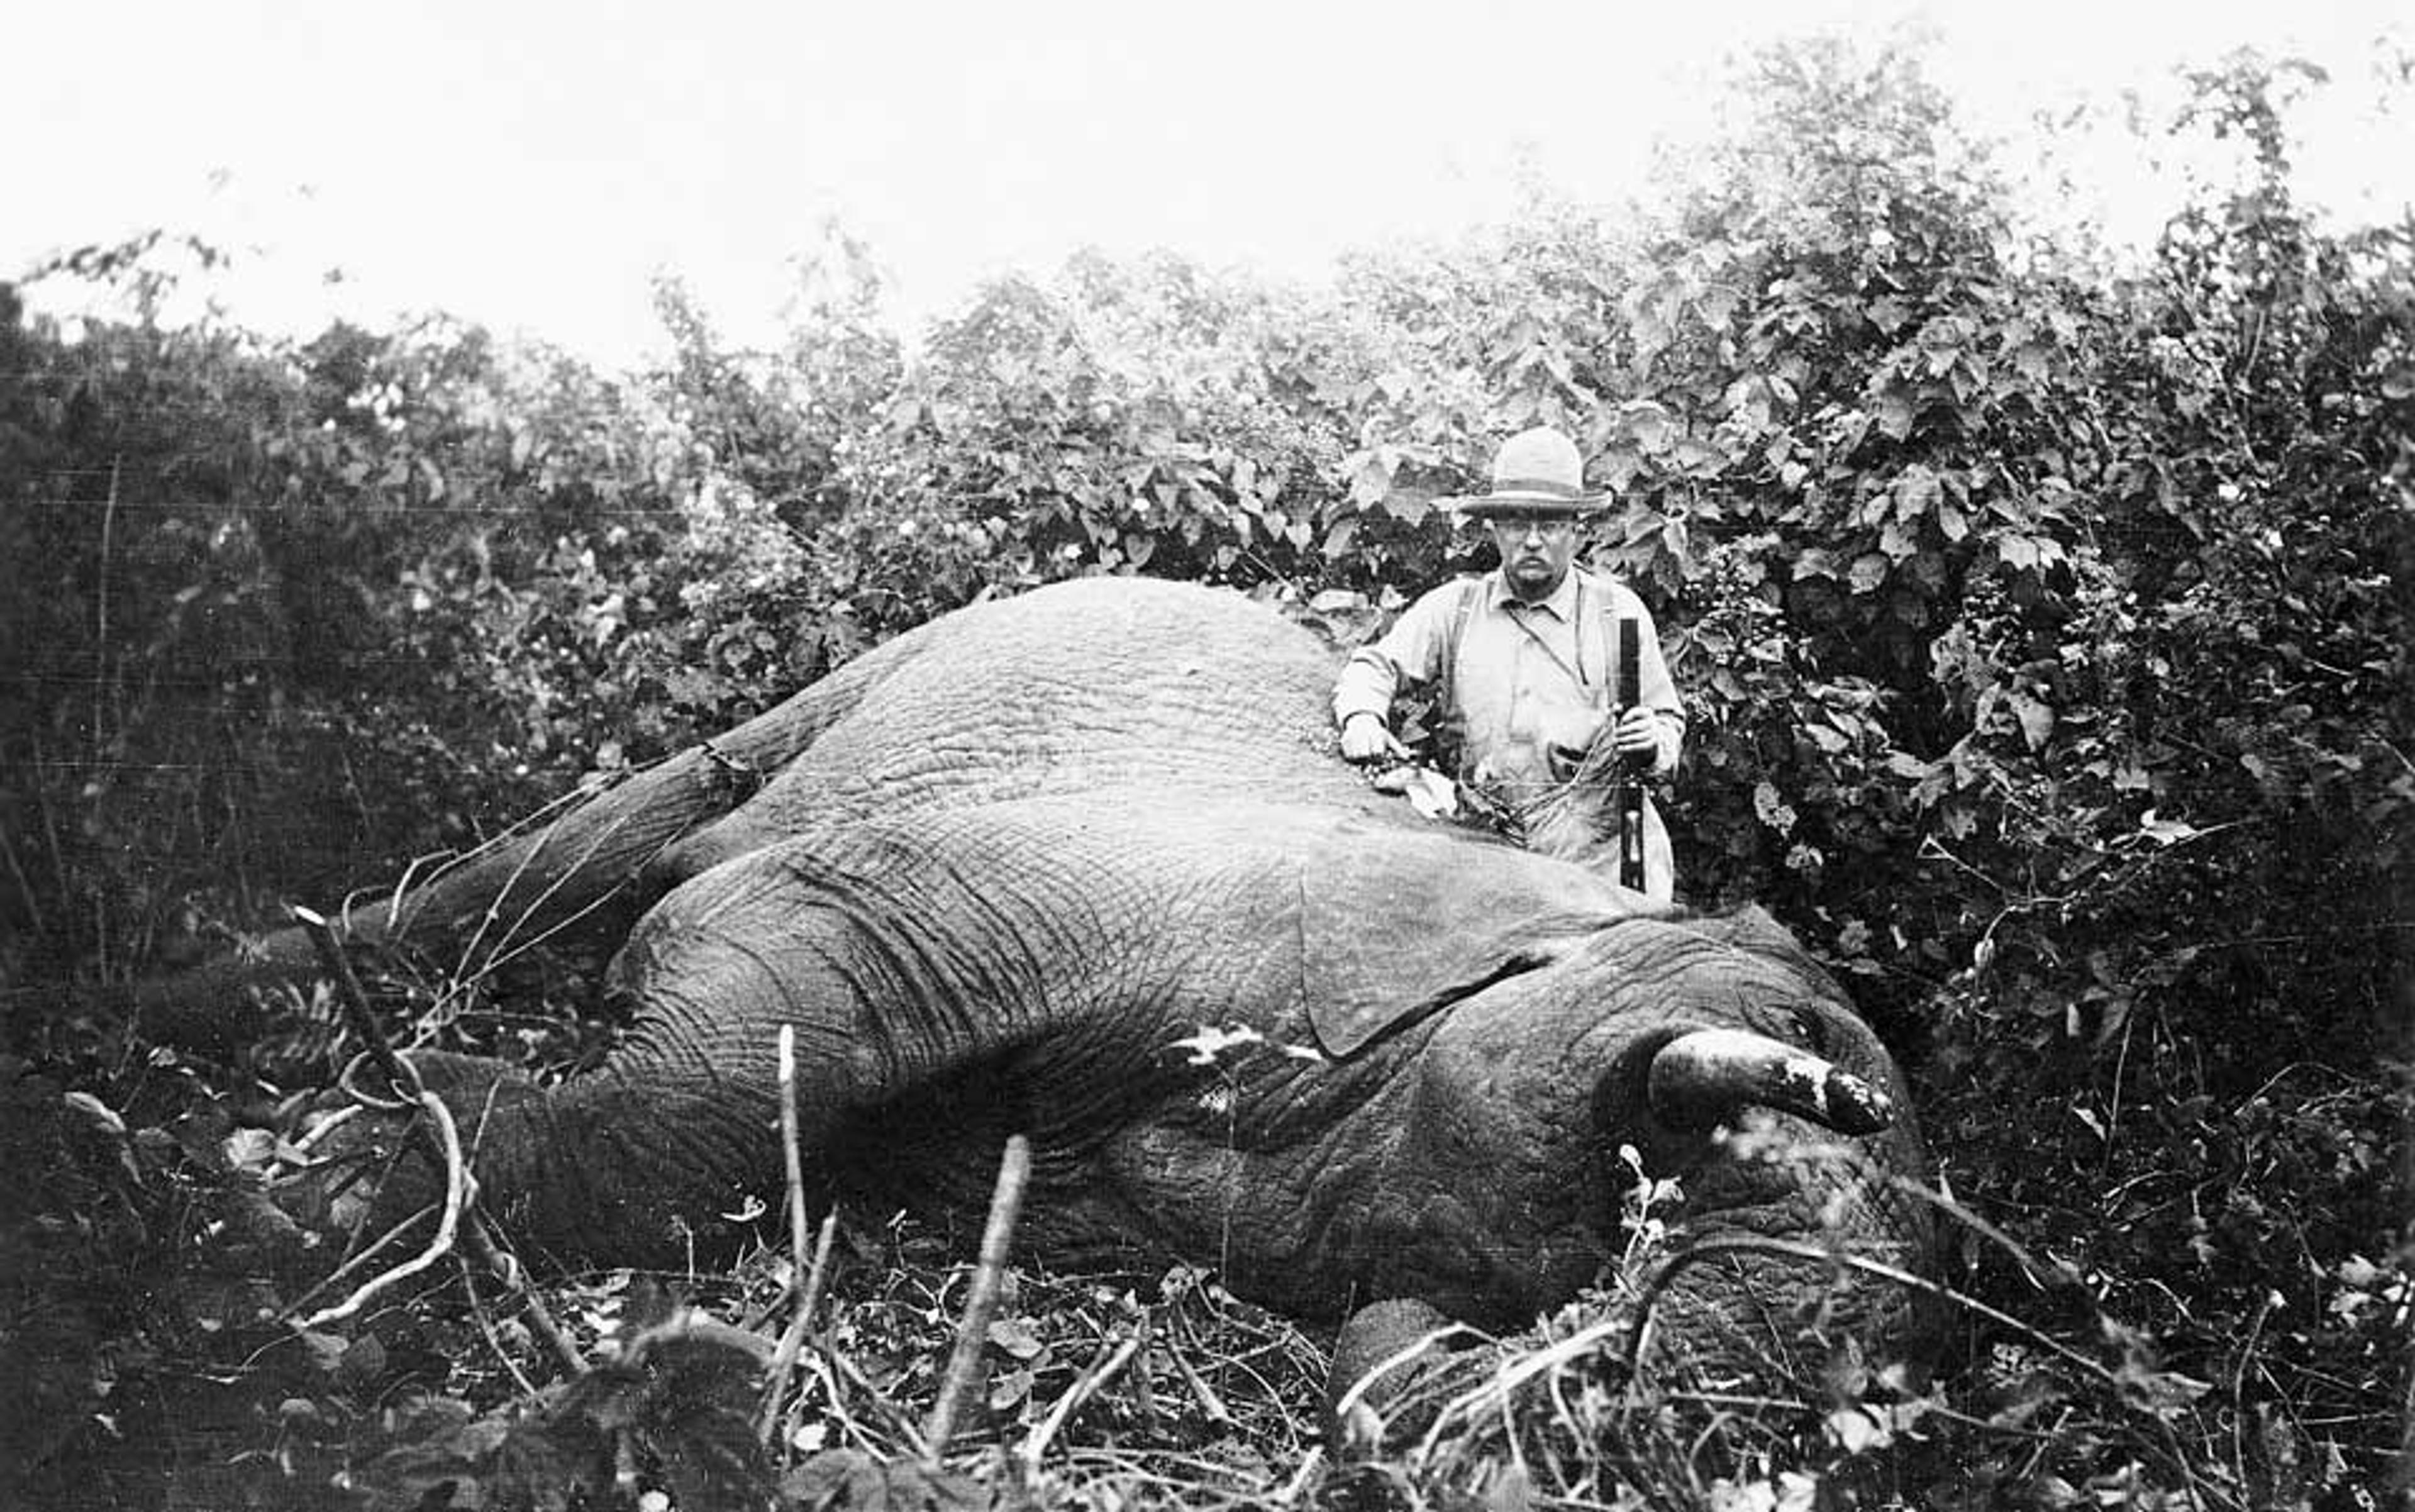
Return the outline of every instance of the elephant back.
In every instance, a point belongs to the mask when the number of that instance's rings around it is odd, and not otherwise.
[[[974,806],[1039,796],[1089,793],[1109,806],[1197,801],[1200,795],[1239,793],[1351,809],[1373,806],[1362,780],[1334,758],[1328,703],[1339,659],[1311,633],[1235,592],[1150,579],[1085,579],[974,606],[912,631],[878,681],[743,806],[681,845],[660,871],[672,883],[766,844],[908,812]]]

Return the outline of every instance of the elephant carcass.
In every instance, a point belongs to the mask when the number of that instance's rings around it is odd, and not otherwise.
[[[1236,1291],[1309,1316],[1405,1295],[1485,1324],[1512,1323],[1573,1295],[1617,1252],[1622,1145],[1688,1184],[1681,1232],[1831,1235],[1916,1269],[1928,1249],[1928,1219],[1890,1183],[1925,1160],[1893,1064],[1830,980],[1760,913],[1698,919],[1660,913],[1586,870],[1420,819],[1335,760],[1325,709],[1336,661],[1311,636],[1234,595],[1157,583],[1094,581],[953,615],[897,641],[755,795],[652,856],[647,885],[664,893],[631,932],[612,976],[635,1028],[603,1070],[546,1091],[481,1063],[424,1059],[477,1130],[483,1189],[517,1233],[601,1257],[662,1254],[777,1186],[774,1037],[785,1025],[798,1036],[805,1145],[828,1189],[888,1209],[977,1210],[1006,1132],[1035,1144],[1023,1243],[1037,1256],[1184,1258],[1218,1265]],[[1738,1159],[1717,1132],[1749,1116],[1767,1120],[1802,1159]]]

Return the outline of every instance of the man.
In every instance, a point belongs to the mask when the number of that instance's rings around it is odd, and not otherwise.
[[[1676,768],[1685,719],[1648,610],[1630,589],[1573,566],[1579,520],[1606,496],[1582,489],[1581,457],[1570,439],[1546,427],[1513,436],[1496,454],[1488,495],[1445,501],[1491,525],[1502,561],[1494,573],[1445,584],[1417,600],[1380,640],[1357,651],[1341,673],[1332,700],[1345,758],[1366,762],[1403,753],[1388,722],[1391,699],[1402,683],[1438,684],[1438,710],[1462,726],[1462,780],[1489,786],[1522,815],[1547,813],[1598,740],[1659,778]],[[1610,799],[1606,790],[1576,805],[1588,823],[1532,826],[1529,844],[1609,871],[1617,855],[1588,821]],[[1666,831],[1647,795],[1644,820],[1645,893],[1666,901],[1673,893],[1673,868]],[[1638,706],[1614,711],[1618,620],[1637,621]]]

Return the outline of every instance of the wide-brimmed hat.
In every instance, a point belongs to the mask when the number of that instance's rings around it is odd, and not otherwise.
[[[1565,515],[1572,517],[1593,512],[1608,495],[1604,492],[1586,492],[1582,483],[1582,460],[1573,441],[1550,427],[1536,427],[1510,438],[1496,452],[1492,470],[1491,491],[1483,496],[1448,497],[1442,502],[1474,518],[1491,518],[1505,516]]]

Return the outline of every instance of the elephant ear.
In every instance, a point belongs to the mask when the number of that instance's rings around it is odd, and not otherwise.
[[[1320,1049],[1329,1057],[1345,1059],[1376,1040],[1510,977],[1551,965],[1579,947],[1606,922],[1627,915],[1615,888],[1582,870],[1510,847],[1445,836],[1407,838],[1394,831],[1370,835],[1338,834],[1301,860],[1298,919],[1302,1007]]]

